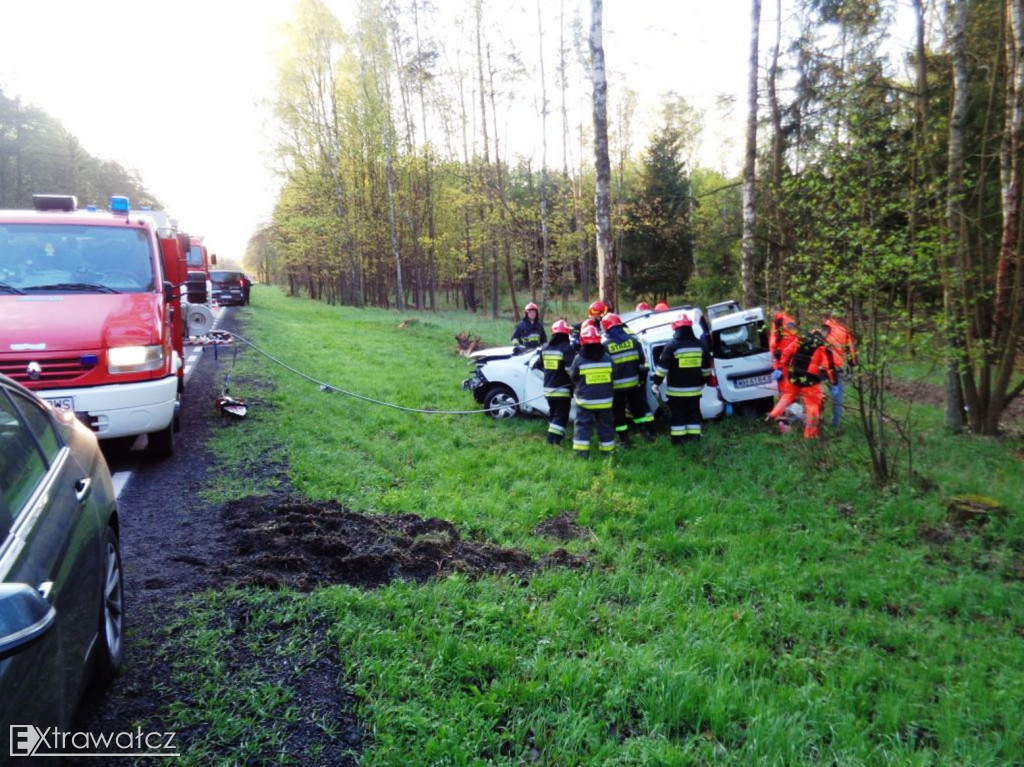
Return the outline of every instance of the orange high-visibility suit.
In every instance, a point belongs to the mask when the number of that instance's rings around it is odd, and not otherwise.
[[[795,320],[785,312],[780,310],[773,315],[768,337],[768,346],[773,358],[773,364],[779,360],[781,352],[781,343],[787,334],[787,329],[791,326],[795,329]]]
[[[844,399],[845,368],[847,363],[852,367],[856,364],[856,351],[853,334],[847,327],[826,313],[824,317],[823,327],[826,331],[825,341],[830,352],[835,375],[835,379],[831,391],[831,425],[834,430],[838,430],[840,426]]]
[[[822,402],[821,381],[824,376],[834,385],[835,376],[824,341],[820,336],[813,334],[795,341],[787,340],[782,344],[780,363],[784,372],[780,398],[768,417],[777,420],[798,397],[802,397],[805,414],[804,439],[818,438]]]

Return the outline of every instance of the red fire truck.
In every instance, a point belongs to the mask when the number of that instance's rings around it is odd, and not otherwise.
[[[77,208],[77,198],[67,195],[35,195],[34,210],[0,210],[0,372],[32,389],[60,409],[71,410],[102,439],[147,435],[150,454],[165,458],[173,453],[184,385],[182,285],[185,281],[188,238],[149,213],[131,211],[127,197],[112,197],[109,212]]]

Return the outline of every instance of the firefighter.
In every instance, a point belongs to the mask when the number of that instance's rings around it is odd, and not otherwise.
[[[580,333],[581,348],[570,366],[570,377],[575,389],[575,400],[577,408],[574,427],[573,450],[578,457],[588,459],[592,432],[596,426],[600,452],[607,454],[615,450],[615,433],[612,409],[614,399],[613,376],[613,362],[601,342],[601,334],[596,327],[590,325],[583,328]]]
[[[670,308],[668,304],[664,301],[659,301],[655,306],[653,311],[658,312],[666,311]]]
[[[533,367],[543,371],[545,396],[549,409],[549,421],[547,437],[548,444],[559,446],[565,434],[572,402],[572,386],[568,371],[577,352],[570,339],[571,328],[564,319],[559,319],[551,326],[551,339],[543,348]]]
[[[601,300],[593,301],[588,308],[588,317],[596,322],[598,322],[611,310],[607,303]]]
[[[780,365],[785,372],[783,377],[789,384],[782,390],[782,395],[768,416],[767,420],[778,420],[784,415],[786,408],[799,397],[803,399],[804,415],[804,439],[813,439],[819,436],[819,427],[822,398],[821,384],[824,377],[830,381],[835,389],[835,375],[830,360],[831,355],[823,337],[816,329],[810,333],[798,335],[796,342],[786,341],[780,357]]]
[[[581,332],[585,327],[590,326],[597,328],[600,334],[600,324],[601,318],[610,311],[610,307],[603,300],[598,300],[591,303],[588,309],[588,317],[579,323],[572,326],[572,339],[574,344],[579,348]]]
[[[543,325],[539,318],[539,309],[535,303],[531,302],[526,305],[523,318],[516,326],[510,340],[518,347],[525,349],[537,348],[546,342],[547,338]]]
[[[641,301],[636,306],[635,311],[640,312],[650,312],[650,306],[645,302]]]
[[[824,311],[823,316],[823,323],[822,330],[828,349],[831,351],[835,382],[831,392],[831,426],[834,431],[838,431],[843,410],[845,369],[856,365],[856,351],[854,337],[851,331],[834,317],[831,311]]]
[[[653,441],[653,418],[648,405],[645,386],[648,370],[642,347],[634,335],[629,332],[618,315],[610,312],[603,317],[601,324],[604,331],[604,346],[612,359],[614,372],[613,379],[614,396],[613,415],[615,430],[620,442],[624,447],[630,445],[629,426],[627,418],[627,406],[635,424],[642,432],[646,441]]]
[[[712,379],[712,367],[711,356],[694,334],[692,320],[682,311],[671,326],[675,332],[673,338],[663,349],[654,370],[651,386],[656,397],[660,395],[661,380],[667,380],[666,392],[671,416],[670,430],[672,444],[700,441],[702,420],[700,403],[703,387]]]

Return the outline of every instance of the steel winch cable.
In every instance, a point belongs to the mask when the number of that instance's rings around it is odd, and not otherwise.
[[[247,339],[231,331],[219,330],[210,335],[221,334],[236,339],[267,359],[297,376],[317,385],[322,392],[337,392],[367,402],[395,409],[400,411],[432,415],[466,415],[484,413],[509,408],[507,404],[494,406],[487,408],[468,410],[442,410],[413,408],[380,400],[350,391],[319,380],[301,371],[276,357]],[[516,406],[541,399],[546,395],[539,396],[517,402]]]

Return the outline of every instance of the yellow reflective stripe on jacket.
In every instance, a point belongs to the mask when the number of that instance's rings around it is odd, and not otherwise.
[[[593,400],[584,400],[577,396],[576,401],[577,406],[590,410],[608,409],[612,407],[613,402],[613,398],[605,398]]]
[[[675,357],[679,368],[700,368],[703,360],[703,352],[699,349],[678,349],[675,353]]]
[[[702,392],[703,386],[691,387],[675,387],[670,386],[666,387],[666,396],[675,397],[700,396]]]
[[[603,362],[594,364],[581,364],[579,367],[579,374],[584,377],[586,385],[605,384],[612,382],[612,366],[608,363]]]

